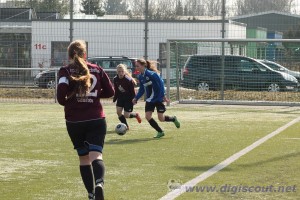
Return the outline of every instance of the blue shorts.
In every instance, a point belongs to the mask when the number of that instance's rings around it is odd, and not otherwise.
[[[106,121],[103,117],[103,119],[99,119],[95,120],[80,122],[66,122],[67,130],[74,147],[74,149],[76,149],[79,156],[83,156],[88,155],[90,151],[96,151],[102,153],[107,128]]]

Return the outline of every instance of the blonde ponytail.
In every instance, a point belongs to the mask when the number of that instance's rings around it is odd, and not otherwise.
[[[90,72],[87,65],[84,57],[86,54],[86,45],[84,41],[80,40],[75,40],[70,44],[68,48],[68,52],[69,56],[72,60],[71,68],[75,69],[73,74],[72,72],[71,79],[72,80],[76,82],[76,87],[74,92],[79,94],[79,96],[85,96],[88,91],[89,93],[89,89],[91,85],[91,77]]]

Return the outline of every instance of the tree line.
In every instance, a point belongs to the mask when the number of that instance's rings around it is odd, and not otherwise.
[[[148,0],[148,19],[153,20],[176,20],[185,18],[183,19],[197,20],[197,16],[221,16],[222,8],[222,0]],[[142,19],[145,15],[145,4],[146,0],[72,0],[76,3],[80,3],[80,8],[79,12],[87,14],[100,16],[109,15],[127,15],[129,19]],[[227,16],[229,12],[233,15],[242,15],[253,14],[268,11],[277,11],[285,13],[294,13],[296,0],[233,0],[230,6],[227,3],[226,8]],[[70,0],[10,0],[10,3],[14,3],[15,7],[33,8],[37,12],[58,12],[62,16],[69,13],[70,5]],[[300,31],[300,25],[284,33],[284,38],[298,38]]]
[[[186,19],[197,20],[197,16],[221,16],[222,8],[222,0],[148,0],[148,19],[153,20],[173,20],[182,19],[184,15]],[[127,15],[129,19],[139,19],[144,18],[145,12],[145,0],[80,0],[80,8],[79,12],[87,14],[100,16],[109,15]],[[233,0],[230,10],[228,12],[229,4],[226,5],[226,13],[231,12],[232,15],[243,15],[252,14],[269,11],[277,11],[285,13],[294,13],[296,0]],[[14,4],[15,7],[33,8],[37,12],[58,12],[62,16],[69,13],[70,5],[70,0],[10,0],[10,4]],[[300,36],[300,25],[293,27],[284,33],[283,37],[285,38],[298,39]]]
[[[148,19],[159,20],[173,20],[180,19],[184,16],[188,16],[191,19],[197,19],[197,16],[221,16],[222,6],[222,0],[148,0]],[[145,13],[145,0],[80,0],[80,12],[82,13],[100,16],[109,15],[126,15],[132,19],[138,19],[143,17]],[[231,6],[231,15],[243,15],[257,13],[267,11],[276,11],[288,13],[292,13],[295,5],[295,0],[235,0]],[[70,0],[12,0],[17,7],[28,7],[33,8],[38,12],[59,12],[62,16],[68,13]]]

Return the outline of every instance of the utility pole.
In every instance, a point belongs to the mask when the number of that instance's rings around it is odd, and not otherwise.
[[[220,96],[221,100],[224,100],[224,83],[225,79],[224,78],[225,62],[225,43],[226,42],[222,41],[222,49],[221,66],[221,87]],[[226,33],[225,26],[225,22],[226,12],[225,8],[226,0],[222,0],[222,31],[221,29],[222,35],[222,39],[226,38],[225,37],[225,31]]]
[[[73,40],[73,11],[74,13],[73,9],[74,5],[73,7],[74,3],[73,5],[73,0],[70,0],[70,30],[69,28],[70,32],[70,37],[69,35],[70,39],[69,37],[70,41],[70,44]]]
[[[149,0],[145,0],[145,15],[144,13],[145,17],[145,34],[144,43],[145,41],[144,48],[144,59],[146,59],[147,61],[148,57],[148,13],[149,15],[148,11],[149,12],[148,8],[149,4]]]

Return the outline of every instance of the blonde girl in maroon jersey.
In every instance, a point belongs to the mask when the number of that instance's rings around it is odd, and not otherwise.
[[[114,85],[115,93],[113,100],[113,102],[117,102],[116,105],[116,112],[121,123],[127,124],[128,130],[129,128],[126,118],[136,118],[139,124],[140,122],[141,124],[141,118],[138,112],[133,112],[133,107],[132,98],[136,95],[134,87],[137,84],[135,80],[128,71],[126,65],[124,64],[119,64],[117,67],[117,76],[114,77],[113,81]],[[124,109],[124,114],[123,112]]]
[[[88,198],[91,200],[104,200],[104,194],[103,190],[105,167],[102,156],[104,141],[106,133],[106,126],[105,114],[101,103],[100,102],[100,98],[108,98],[114,96],[114,89],[108,76],[101,67],[87,62],[86,59],[86,45],[84,41],[79,40],[75,40],[68,46],[68,54],[71,63],[59,70],[59,82],[57,92],[57,99],[59,103],[64,106],[65,115],[67,130],[74,147],[77,151],[79,159],[79,167],[82,180],[88,193]]]

